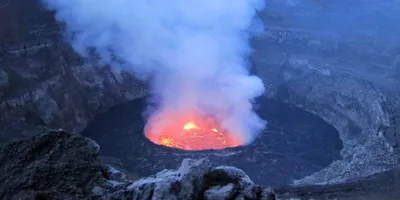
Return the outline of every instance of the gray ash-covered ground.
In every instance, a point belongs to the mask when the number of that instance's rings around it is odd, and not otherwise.
[[[184,158],[193,158],[208,157],[215,165],[231,165],[243,169],[252,179],[255,183],[274,186],[283,185],[323,169],[335,160],[340,159],[340,151],[343,147],[336,130],[331,126],[316,116],[294,107],[269,99],[259,99],[259,107],[257,111],[263,119],[268,120],[268,128],[250,145],[231,149],[202,151],[186,151],[157,145],[149,141],[143,133],[145,122],[142,114],[145,108],[145,99],[138,99],[125,104],[119,105],[100,115],[90,124],[82,134],[95,140],[101,147],[101,155],[120,159],[127,170],[137,173],[142,176],[148,176],[156,173],[163,169],[176,168]]]

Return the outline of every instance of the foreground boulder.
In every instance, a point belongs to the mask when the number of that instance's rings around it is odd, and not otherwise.
[[[50,131],[50,132],[26,139],[15,141],[0,147],[0,199],[75,199],[132,199],[136,200],[143,199],[246,199],[275,199],[274,195],[269,188],[262,187],[254,184],[251,180],[242,170],[227,166],[213,167],[207,159],[195,160],[185,159],[178,170],[165,170],[153,176],[134,182],[127,180],[125,175],[109,166],[101,164],[99,160],[99,146],[92,140],[62,131]]]
[[[165,170],[158,173],[154,176],[142,179],[134,183],[128,187],[131,199],[206,199],[211,200],[234,199],[266,199],[270,200],[275,199],[273,194],[270,189],[255,185],[243,171],[237,168],[228,166],[212,167],[209,161],[204,159],[198,160],[185,159],[182,163],[181,167],[177,170]],[[126,196],[126,188],[113,194],[106,195],[103,199],[111,199],[111,197]]]

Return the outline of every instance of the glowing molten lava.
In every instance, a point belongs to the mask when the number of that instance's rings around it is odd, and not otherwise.
[[[163,126],[156,131],[152,124],[148,124],[145,131],[148,138],[153,142],[160,145],[187,150],[197,150],[216,149],[220,149],[239,146],[243,143],[237,138],[219,129],[219,128],[214,120],[206,119],[196,118],[196,120],[178,120],[173,123],[169,122],[168,124]]]
[[[184,125],[183,129],[185,130],[198,129],[199,129],[195,124],[194,122],[188,122],[188,123]]]

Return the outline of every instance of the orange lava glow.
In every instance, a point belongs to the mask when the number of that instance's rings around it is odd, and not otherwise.
[[[229,134],[224,131],[220,130],[215,121],[210,119],[205,119],[197,118],[194,120],[181,120],[182,122],[171,123],[156,131],[151,124],[148,124],[145,131],[146,136],[154,143],[165,146],[187,150],[197,150],[218,149],[222,149],[230,147],[235,147],[240,146],[243,142]]]

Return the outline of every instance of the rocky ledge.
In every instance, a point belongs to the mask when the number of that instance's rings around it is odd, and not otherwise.
[[[131,199],[135,200],[144,199],[216,199],[263,199],[270,200],[275,199],[275,195],[270,188],[255,185],[247,175],[240,169],[228,166],[221,166],[215,167],[206,159],[195,160],[185,159],[177,170],[164,170],[150,177],[141,179],[135,182],[128,180],[124,174],[108,165],[103,165],[99,159],[99,146],[91,140],[80,136],[63,131],[52,131],[29,138],[15,141],[4,145],[0,147],[0,199],[33,199],[37,200],[64,199]]]

